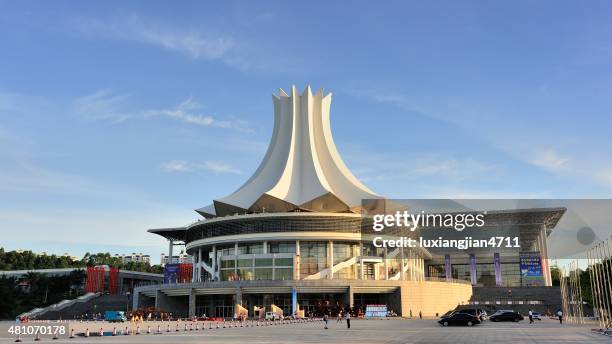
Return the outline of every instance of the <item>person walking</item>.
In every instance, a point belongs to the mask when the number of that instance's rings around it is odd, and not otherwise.
[[[557,313],[557,314],[560,324],[562,324],[563,318],[563,313],[560,309]]]
[[[423,312],[419,311],[419,318],[422,319],[422,313]]]
[[[351,318],[350,311],[347,311],[345,315],[346,325],[347,323],[347,329],[350,329],[350,320]]]
[[[328,319],[329,321],[328,315],[326,312],[323,317],[324,325],[325,323],[324,329],[328,329]]]
[[[532,324],[534,322],[533,319],[533,312],[530,308],[528,314],[529,319],[529,323]]]
[[[339,310],[337,317],[337,323],[340,322],[338,323],[342,323],[342,320],[343,314],[342,310]]]

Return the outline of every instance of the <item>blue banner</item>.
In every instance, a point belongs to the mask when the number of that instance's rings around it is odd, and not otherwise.
[[[522,252],[519,254],[520,260],[520,267],[522,282],[522,286],[544,286],[544,280],[542,270],[542,263],[541,256],[539,252]]]
[[[471,253],[469,256],[470,264],[470,269],[471,283],[472,285],[476,285],[477,283],[477,278],[476,259],[475,254]]]
[[[179,268],[179,264],[166,264],[164,268],[164,282],[162,283],[166,284],[177,283],[178,278],[180,269]]]
[[[494,262],[495,276],[496,286],[502,286],[502,282],[501,265],[500,254],[498,253],[494,253]]]

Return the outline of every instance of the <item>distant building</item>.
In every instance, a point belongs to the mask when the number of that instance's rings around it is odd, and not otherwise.
[[[124,264],[132,262],[149,263],[150,265],[150,255],[146,255],[142,253],[132,253],[131,255],[127,255],[125,254],[121,255],[117,254],[114,256],[122,259],[122,263]]]
[[[182,252],[178,254],[180,255],[173,255],[170,264],[178,264],[189,263],[189,264],[193,263],[193,257],[183,252]],[[169,256],[163,253],[160,256],[160,263],[163,267],[164,266],[169,263],[168,262],[168,258]]]

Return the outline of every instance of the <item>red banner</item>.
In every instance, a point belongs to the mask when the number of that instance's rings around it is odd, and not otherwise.
[[[102,292],[104,289],[104,277],[105,271],[104,267],[94,266],[96,267],[87,267],[87,273],[85,289],[86,292]]]
[[[115,268],[110,268],[109,275],[109,293],[115,295],[118,293],[119,279],[119,269]]]
[[[179,274],[178,278],[177,283],[188,283],[192,282],[193,268],[192,264],[179,264]]]

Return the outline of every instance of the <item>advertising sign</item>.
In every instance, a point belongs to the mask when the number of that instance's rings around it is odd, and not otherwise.
[[[177,282],[179,275],[179,264],[166,264],[164,268],[164,284],[177,283]]]
[[[477,275],[476,260],[475,253],[474,255],[473,253],[469,255],[470,267],[471,284],[474,285],[478,284],[477,283]]]
[[[522,283],[523,286],[544,286],[544,280],[542,270],[541,257],[539,252],[522,252],[519,254],[520,262],[520,267]]]
[[[501,266],[500,254],[498,253],[494,253],[494,262],[495,276],[496,286],[500,286],[502,285]]]
[[[366,318],[377,317],[386,317],[387,315],[387,305],[366,305],[366,309],[365,314]]]

